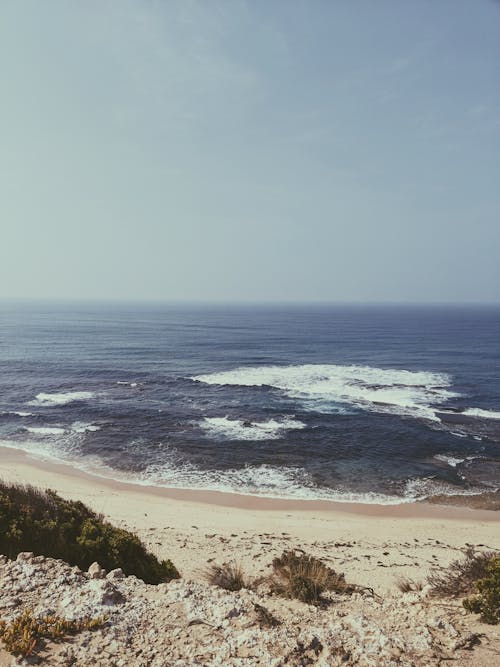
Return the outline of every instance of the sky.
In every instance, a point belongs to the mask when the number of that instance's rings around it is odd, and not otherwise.
[[[491,0],[98,0],[0,0],[0,298],[225,301],[428,302],[500,302],[500,2]]]

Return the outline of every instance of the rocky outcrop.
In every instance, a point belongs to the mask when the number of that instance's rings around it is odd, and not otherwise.
[[[0,556],[0,615],[5,621],[13,618],[26,608],[31,608],[36,615],[57,614],[70,619],[108,615],[103,628],[85,632],[60,643],[48,643],[39,650],[38,659],[46,665],[120,667],[257,666],[266,667],[314,665],[324,666],[351,665],[382,667],[438,665],[444,660],[458,658],[477,642],[458,603],[439,604],[427,597],[428,591],[380,597],[369,595],[333,596],[330,604],[320,608],[278,598],[246,590],[233,593],[202,583],[179,580],[157,586],[147,585],[134,577],[125,577],[121,569],[107,573],[96,563],[85,573],[60,561],[23,553],[14,562]],[[0,664],[29,664],[4,654]]]

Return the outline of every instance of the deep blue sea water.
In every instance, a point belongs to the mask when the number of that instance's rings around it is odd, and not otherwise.
[[[440,493],[475,493],[500,487],[500,307],[264,306],[86,305],[0,303],[0,445],[24,449],[40,457],[66,461],[107,476],[158,485],[233,491],[279,497],[325,498],[388,503]]]

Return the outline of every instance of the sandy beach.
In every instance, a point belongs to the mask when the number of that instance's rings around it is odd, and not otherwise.
[[[388,506],[272,499],[241,495],[143,486],[101,478],[66,465],[36,459],[16,449],[0,448],[0,479],[52,489],[67,499],[79,499],[117,525],[135,531],[157,557],[172,559],[182,575],[178,583],[148,587],[132,577],[120,583],[101,582],[104,588],[111,586],[120,600],[129,601],[116,611],[110,627],[97,634],[92,644],[78,641],[69,648],[51,646],[44,655],[51,665],[87,664],[88,659],[107,666],[125,665],[150,666],[205,664],[285,664],[292,655],[291,664],[341,664],[335,648],[322,650],[333,629],[340,646],[351,647],[345,656],[348,664],[385,665],[437,665],[450,658],[462,667],[491,667],[496,664],[500,648],[499,627],[486,625],[464,611],[459,600],[427,600],[419,594],[402,595],[396,585],[399,578],[408,577],[424,584],[429,571],[459,558],[467,544],[486,550],[500,549],[499,512],[421,503]],[[209,564],[237,563],[250,578],[270,574],[272,558],[291,548],[304,550],[345,575],[347,581],[373,590],[374,598],[359,595],[337,601],[329,611],[278,598],[260,597],[250,591],[229,594],[205,583]],[[68,595],[75,595],[74,610],[90,597],[87,574],[76,574],[60,560],[34,566],[25,562],[4,565],[7,588],[24,576],[27,590],[25,603],[51,609]],[[256,604],[268,607],[283,622],[279,629],[263,635],[252,615]],[[53,570],[57,570],[56,580],[75,581],[63,590],[54,583]],[[311,648],[319,635],[323,662]],[[4,605],[18,605],[20,598],[6,594]],[[11,665],[8,654],[0,649],[0,665]],[[153,625],[153,642],[143,639]],[[312,663],[293,656],[302,651]],[[133,645],[127,638],[133,625]],[[142,618],[137,626],[137,604]],[[96,606],[91,613],[97,616],[101,607]],[[303,643],[310,633],[312,644]]]
[[[250,574],[263,574],[274,556],[289,548],[300,548],[323,559],[345,573],[348,579],[381,591],[393,589],[398,578],[404,576],[422,580],[435,565],[445,565],[458,556],[461,549],[470,544],[489,549],[500,549],[500,513],[492,511],[415,503],[390,506],[272,499],[233,494],[142,486],[101,478],[65,465],[39,460],[17,450],[2,448],[0,452],[0,478],[10,482],[27,483],[43,488],[51,488],[66,498],[81,500],[115,524],[135,531],[157,556],[171,558],[186,579],[201,580],[208,563],[236,561]]]

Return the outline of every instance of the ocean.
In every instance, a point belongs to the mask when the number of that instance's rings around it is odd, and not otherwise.
[[[500,306],[292,306],[68,304],[0,303],[0,446],[25,450],[39,458],[65,462],[106,477],[150,485],[224,491],[283,498],[319,499],[390,504],[410,501],[438,494],[476,494],[500,488]]]

